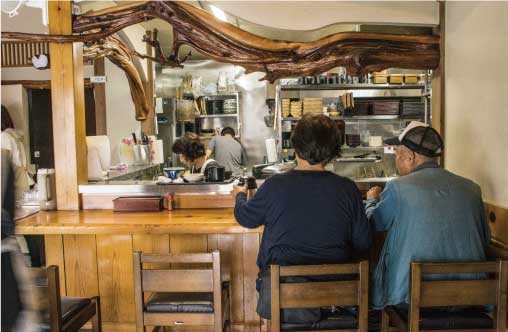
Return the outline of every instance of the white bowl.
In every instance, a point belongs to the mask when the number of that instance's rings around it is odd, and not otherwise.
[[[196,174],[184,174],[183,177],[186,181],[191,182],[199,182],[204,180],[204,175],[199,173],[194,173]]]

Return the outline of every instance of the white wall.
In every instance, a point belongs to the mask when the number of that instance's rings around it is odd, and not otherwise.
[[[124,72],[108,60],[105,60],[105,66],[107,79],[106,88],[106,105],[107,127],[107,134],[110,140],[112,155],[111,164],[119,163],[118,149],[118,145],[122,137],[131,137],[131,132],[139,132],[141,123],[135,120],[135,108],[130,95],[130,89]]]
[[[438,2],[434,1],[212,1],[213,4],[227,12],[251,22],[274,28],[296,30],[309,30],[318,29],[334,23],[377,23],[431,25],[439,24]]]
[[[446,74],[445,137],[445,167],[453,172],[471,179],[482,186],[484,199],[495,204],[508,206],[508,38],[508,2],[478,2],[446,2],[446,37],[445,70]]]

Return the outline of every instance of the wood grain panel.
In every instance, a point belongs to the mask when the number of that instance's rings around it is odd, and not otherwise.
[[[233,208],[235,204],[234,199],[232,195],[212,194],[200,194],[196,195],[176,194],[175,197],[175,207],[178,209],[204,209],[227,208]]]
[[[203,234],[180,234],[176,235],[171,233],[170,238],[170,253],[204,253],[208,251],[207,246],[208,242],[207,235]],[[171,267],[174,268],[203,268],[207,266],[203,264],[172,264]]]
[[[207,236],[208,242],[207,244],[208,248],[208,252],[211,252],[215,250],[219,250],[219,240],[220,236],[217,234],[211,234]]]
[[[490,227],[491,233],[492,238],[493,238],[508,248],[508,208],[498,205],[493,204],[488,202],[484,202],[486,217]]]
[[[90,297],[99,295],[97,268],[96,241],[94,235],[63,235],[64,246],[65,268],[67,296]]]
[[[61,295],[64,296],[67,294],[66,289],[66,275],[64,253],[63,235],[44,235],[45,244],[46,266],[55,265],[59,266],[59,276]]]
[[[150,292],[213,292],[213,279],[212,270],[142,270],[142,290]]]
[[[122,213],[109,210],[65,211],[44,211],[17,221],[16,234],[74,234],[109,234],[113,235],[124,234],[170,234],[174,235],[185,234],[198,234],[206,239],[206,234],[233,234],[262,233],[263,227],[247,229],[239,225],[234,217],[232,209],[197,209],[195,210],[180,210],[153,212],[128,212]],[[199,249],[206,249],[206,243]]]
[[[140,251],[144,253],[170,254],[169,234],[163,235],[149,235],[137,234],[133,236],[133,251]],[[150,264],[148,268],[156,268],[161,269],[170,268],[170,264],[156,263],[158,264]]]
[[[214,316],[211,314],[201,313],[203,314],[195,313],[155,313],[145,314],[145,322],[148,324],[152,324],[158,326],[174,326],[176,322],[183,323],[180,325],[193,326],[198,326],[209,325],[213,326],[213,320]],[[190,330],[193,331],[193,329]]]
[[[132,259],[132,236],[128,235],[97,235],[97,252],[99,283],[99,293],[101,297],[101,307],[102,319],[105,321],[118,322],[134,322],[133,262]]]
[[[223,276],[230,275],[231,291],[231,300],[232,304],[231,309],[231,319],[233,323],[244,322],[244,295],[243,272],[243,239],[241,235],[220,234],[219,249],[221,253],[221,259],[224,263],[224,268],[222,272]]]
[[[245,330],[247,332],[260,332],[261,328],[261,323],[260,318],[256,311],[258,295],[256,288],[256,281],[258,272],[257,261],[257,257],[259,250],[259,234],[243,234],[243,262],[244,292],[243,290],[244,298],[244,308]]]
[[[141,122],[141,127],[142,131],[148,135],[154,135],[155,133],[154,118],[155,114],[154,109],[154,87],[153,62],[150,58],[146,58],[147,81],[143,83],[145,91],[146,99],[149,111],[146,115],[146,119]],[[150,43],[146,43],[146,55],[151,57],[153,52],[153,48]],[[146,35],[150,41],[152,38],[152,32],[147,29]]]
[[[280,284],[280,308],[310,308],[317,307],[358,305],[358,281],[339,281],[337,282],[323,282],[301,283],[284,283]]]
[[[87,182],[87,158],[86,145],[83,70],[82,43],[69,44],[50,43],[52,115],[56,181],[57,206],[59,210],[79,210],[80,205],[78,185]],[[68,35],[72,34],[72,3],[67,1],[48,1],[49,30],[50,34],[59,34]]]
[[[95,84],[94,92],[95,104],[96,130],[96,135],[107,135],[106,98],[106,83]],[[105,61],[104,57],[94,58],[94,76],[105,76]]]
[[[442,281],[422,282],[420,305],[424,307],[427,306],[444,306],[467,305],[488,305],[495,304],[497,300],[497,280],[455,280],[453,281]]]

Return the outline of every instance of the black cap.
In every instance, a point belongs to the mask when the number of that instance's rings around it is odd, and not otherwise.
[[[390,145],[403,145],[414,152],[432,158],[440,156],[444,147],[442,139],[438,132],[433,128],[423,123],[416,121],[412,121],[400,135],[390,138],[384,140],[385,144]]]

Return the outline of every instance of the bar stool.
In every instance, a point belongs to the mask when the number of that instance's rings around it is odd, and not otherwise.
[[[412,262],[411,267],[410,303],[407,309],[394,306],[389,306],[384,309],[382,315],[382,332],[387,332],[391,322],[401,331],[421,332],[426,331],[476,331],[505,332],[506,326],[508,274],[508,261],[499,261],[497,262],[424,263]],[[443,276],[447,274],[458,274],[461,273],[485,273],[488,279],[474,280],[443,280],[443,278],[423,279],[424,275]],[[492,314],[484,308],[489,305],[494,305],[496,309]],[[438,308],[436,307],[464,306],[449,310],[449,308]]]
[[[207,326],[215,332],[230,331],[230,305],[229,296],[230,292],[228,283],[223,283],[221,279],[220,260],[220,254],[218,250],[211,253],[190,253],[161,255],[133,252],[135,303],[136,325],[136,332],[146,332],[146,326],[155,326],[154,331],[158,330],[162,327],[172,327],[177,326],[185,330],[188,326],[190,331],[198,326]],[[211,269],[164,269],[150,268],[143,264],[155,264],[211,264]],[[144,300],[144,293],[151,293],[147,301]]]
[[[89,320],[92,320],[92,332],[102,332],[100,309],[100,300],[98,296],[90,298],[76,297],[60,297],[59,273],[58,266],[53,265],[45,268],[34,268],[30,270],[34,283],[33,287],[34,291],[35,309],[40,312],[42,319],[40,326],[40,331],[65,332],[76,332],[82,328]]]
[[[368,326],[368,290],[369,270],[367,260],[358,263],[346,264],[324,265],[287,266],[271,265],[271,286],[271,311],[270,332],[291,331],[311,331],[322,330],[367,332]],[[336,313],[332,310],[324,319],[314,323],[281,323],[281,309],[315,308],[332,307],[336,306],[358,306],[357,315],[347,311]],[[305,276],[333,276],[332,281],[283,282],[286,277],[303,277]],[[349,279],[338,281],[335,279]]]

